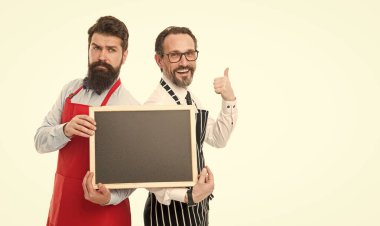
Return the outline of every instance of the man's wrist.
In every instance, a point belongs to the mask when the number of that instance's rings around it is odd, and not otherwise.
[[[110,205],[111,198],[111,194],[108,198],[108,200],[106,200],[101,204],[99,205],[104,206]]]
[[[186,195],[185,199],[187,198],[187,202],[188,206],[192,206],[196,205],[196,204],[193,199],[192,190],[193,189],[189,189],[188,191],[187,189],[187,196]]]
[[[67,138],[71,138],[67,136],[65,130],[67,123],[65,123],[62,128],[63,129],[63,133]]]
[[[66,130],[65,130],[67,123],[65,123],[62,129],[63,129],[63,134],[69,139],[73,138],[72,137],[66,134]]]

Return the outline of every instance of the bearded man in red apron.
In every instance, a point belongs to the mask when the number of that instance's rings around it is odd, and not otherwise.
[[[96,127],[96,122],[88,116],[89,106],[122,105],[131,104],[136,105],[138,103],[120,82],[119,75],[121,65],[126,61],[129,34],[127,28],[123,22],[111,16],[100,17],[88,31],[89,36],[88,43],[88,75],[83,79],[77,79],[70,82],[64,87],[58,99],[51,110],[45,118],[43,124],[37,131],[35,137],[35,145],[38,153],[46,153],[59,150],[58,161],[53,193],[47,222],[47,226],[127,226],[131,225],[131,219],[130,208],[128,199],[116,202],[112,200],[110,192],[103,187],[98,190],[90,190],[92,197],[99,197],[95,203],[86,200],[82,183],[84,177],[89,169],[89,137],[95,133]],[[129,190],[128,195],[133,191]]]

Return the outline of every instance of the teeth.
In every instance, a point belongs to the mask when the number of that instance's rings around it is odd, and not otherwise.
[[[183,70],[179,70],[176,72],[183,73],[190,71],[187,69],[181,69]]]

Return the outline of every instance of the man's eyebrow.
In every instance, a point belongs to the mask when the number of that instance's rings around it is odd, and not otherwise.
[[[186,51],[182,52],[178,50],[174,50],[169,52],[170,53],[186,53],[190,51],[195,51],[195,49],[187,49]]]
[[[91,46],[101,47],[95,43],[91,43]]]
[[[116,45],[108,45],[104,47],[109,49],[112,48],[117,49],[118,46]],[[91,46],[100,47],[98,48],[103,48],[103,47],[95,43],[91,43]]]

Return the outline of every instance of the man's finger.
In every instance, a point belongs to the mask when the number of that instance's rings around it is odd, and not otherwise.
[[[75,130],[88,135],[90,136],[94,134],[95,132],[95,131],[84,126],[77,124],[74,129],[75,129]]]
[[[214,181],[214,176],[211,170],[207,165],[206,167],[208,175],[208,180],[210,181]]]
[[[227,67],[224,71],[224,77],[228,77],[227,78],[229,77],[228,72],[229,72],[229,68]]]
[[[72,134],[78,136],[86,138],[89,138],[91,136],[87,134],[79,131],[80,130],[73,130]]]
[[[99,191],[103,194],[107,194],[108,192],[108,190],[103,184],[99,183],[98,185]]]
[[[92,184],[92,180],[94,175],[91,171],[87,180],[86,184],[89,194],[93,194],[95,191],[95,190]]]
[[[85,197],[88,197],[89,194],[88,193],[87,186],[86,185],[89,174],[89,172],[88,170],[83,180],[82,185]]]
[[[79,119],[82,119],[87,121],[94,125],[96,125],[96,123],[94,119],[87,115],[77,115],[78,120]]]
[[[78,120],[76,124],[79,126],[81,126],[89,130],[96,130],[96,129],[95,125],[90,122],[86,120]]]
[[[91,122],[86,120],[87,119],[77,118],[72,120],[72,124],[73,128],[76,128],[83,127],[90,130],[96,130],[96,126],[92,123]]]
[[[198,181],[198,183],[203,184],[204,184],[207,176],[207,170],[204,168],[203,168],[200,174]]]
[[[224,87],[225,85],[225,79],[221,80],[218,80],[214,81],[213,85],[215,86],[213,87]]]
[[[82,136],[82,135],[78,133],[83,133],[89,136],[93,135],[95,132],[96,127],[92,126],[91,125],[92,128],[89,127],[87,127],[77,122],[70,125],[70,131],[72,134]],[[93,128],[94,128],[95,129],[91,129]]]

